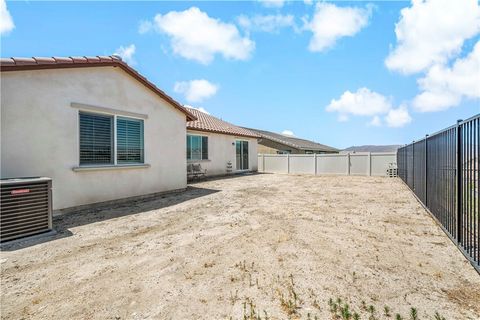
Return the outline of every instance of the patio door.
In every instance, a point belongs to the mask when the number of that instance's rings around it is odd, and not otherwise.
[[[249,168],[249,162],[248,145],[248,141],[244,141],[238,140],[236,142],[236,170],[248,170]]]

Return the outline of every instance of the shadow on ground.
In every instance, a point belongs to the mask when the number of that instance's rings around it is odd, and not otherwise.
[[[173,206],[187,201],[212,194],[221,191],[219,190],[195,187],[189,185],[185,191],[176,193],[160,195],[134,200],[120,200],[113,203],[103,204],[99,204],[92,207],[77,210],[57,216],[53,217],[53,224],[54,232],[50,232],[44,235],[40,235],[28,238],[16,240],[2,244],[0,248],[1,251],[14,251],[47,242],[71,236],[72,232],[69,229],[76,227],[117,218],[125,216],[132,215]]]

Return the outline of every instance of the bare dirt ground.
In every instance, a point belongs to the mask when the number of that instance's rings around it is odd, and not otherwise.
[[[251,306],[264,317],[266,312],[269,319],[307,318],[332,319],[327,300],[339,297],[345,300],[367,320],[369,313],[361,309],[362,301],[376,306],[376,319],[388,319],[382,315],[384,306],[388,304],[393,315],[398,311],[406,320],[411,307],[417,307],[420,319],[432,319],[436,310],[447,319],[480,319],[480,277],[399,179],[364,177],[324,177],[263,174],[213,180],[193,184],[186,192],[112,207],[69,214],[55,220],[59,233],[52,238],[5,247],[1,254],[1,316],[5,319],[230,319],[243,319],[244,307],[249,314]]]

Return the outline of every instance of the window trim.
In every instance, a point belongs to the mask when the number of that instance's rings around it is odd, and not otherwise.
[[[200,145],[200,151],[201,159],[189,159],[188,156],[187,149],[188,145],[188,141],[187,140],[186,143],[186,150],[185,148],[186,153],[185,155],[188,163],[189,162],[199,162],[204,161],[202,162],[209,161],[210,161],[210,141],[209,143],[210,138],[208,135],[200,134],[188,133],[187,131],[186,138],[188,140],[189,135],[190,136],[195,136],[203,138],[207,138],[207,146],[208,144],[207,151],[207,159],[203,159],[203,143],[201,138]],[[190,152],[190,157],[191,155],[191,150]]]
[[[80,171],[103,170],[135,168],[149,168],[150,164],[146,163],[145,160],[147,156],[145,145],[145,121],[148,117],[147,115],[137,114],[139,116],[133,116],[134,113],[123,112],[119,112],[120,114],[110,112],[106,110],[117,111],[114,109],[104,108],[98,107],[98,111],[92,111],[91,106],[77,103],[72,103],[71,106],[79,110],[76,113],[77,137],[76,141],[77,145],[76,149],[77,155],[77,165],[72,168],[73,171]],[[109,164],[80,164],[80,114],[83,113],[112,116],[113,118],[112,126],[113,150],[113,163]],[[117,116],[123,118],[129,118],[139,120],[143,122],[143,162],[133,163],[117,163]],[[125,115],[127,113],[130,115]]]

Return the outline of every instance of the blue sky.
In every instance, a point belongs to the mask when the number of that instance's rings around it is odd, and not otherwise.
[[[203,108],[213,115],[238,125],[279,132],[290,131],[298,136],[341,148],[360,144],[403,144],[454,123],[456,119],[469,117],[480,112],[480,45],[475,46],[480,39],[480,9],[477,1],[440,1],[391,2],[312,2],[307,1],[245,2],[30,2],[17,1],[2,3],[1,56],[57,56],[121,54],[136,69],[181,103]]]

